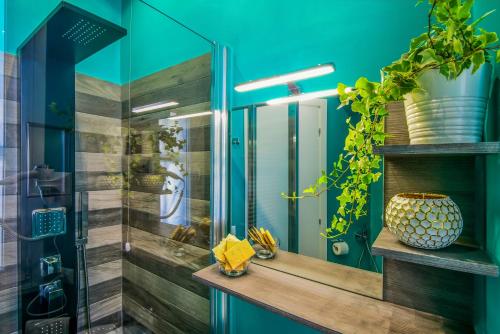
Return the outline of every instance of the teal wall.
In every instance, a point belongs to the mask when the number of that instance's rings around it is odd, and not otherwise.
[[[486,205],[487,233],[487,249],[490,255],[498,263],[500,263],[500,175],[500,155],[487,156],[487,173],[486,177],[487,191]],[[500,278],[486,278],[486,284],[485,291],[486,301],[485,324],[479,324],[478,332],[490,334],[495,333],[500,333]],[[500,141],[500,64],[495,65],[495,74],[487,121],[487,141]],[[491,31],[495,31],[500,34],[500,4],[500,0],[479,0],[474,7],[474,15],[479,16],[488,11],[495,8],[498,10],[491,17],[482,22],[482,27]]]
[[[15,54],[18,47],[61,1],[59,0],[3,0],[5,3],[5,45],[2,51]],[[116,83],[120,83],[120,41],[106,48],[80,63],[77,67],[77,71],[89,75],[93,76]],[[67,0],[71,3],[106,19],[116,24],[121,25],[121,0]]]
[[[236,83],[295,70],[330,61],[335,62],[338,70],[335,74],[301,83],[305,91],[335,87],[340,80],[352,85],[358,77],[363,75],[375,80],[379,78],[379,68],[396,58],[408,47],[410,38],[420,33],[426,25],[425,6],[415,8],[415,0],[358,0],[354,1],[328,0],[305,1],[301,0],[214,0],[210,1],[198,0],[185,1],[165,0],[148,0],[197,31],[203,32],[208,37],[231,46],[234,50],[235,58],[235,68],[234,79]],[[256,93],[235,94],[234,106],[240,106],[264,101],[269,98],[287,95],[286,88],[275,88]]]
[[[188,4],[173,1],[149,0],[154,4],[198,31],[202,32],[210,38],[231,46],[235,55],[234,82],[241,82],[307,67],[318,63],[334,61],[339,69],[336,73],[325,78],[313,79],[302,84],[305,91],[330,88],[342,81],[352,84],[357,77],[364,75],[374,80],[378,79],[380,68],[399,56],[407,47],[410,38],[420,33],[425,25],[425,11],[421,8],[414,9],[414,1],[359,1],[354,2],[336,1],[318,1],[306,3],[302,1],[210,1],[192,1]],[[292,334],[317,332],[293,321],[261,309],[237,298],[230,298],[230,332],[240,334],[260,332],[265,333],[280,332]],[[260,92],[247,94],[234,94],[234,105],[239,106],[262,102],[269,98],[287,95],[287,91],[281,87]],[[335,110],[330,110],[329,132],[334,141],[335,153],[343,146],[344,113],[335,114]],[[356,248],[349,256],[336,261],[356,266],[362,248]],[[235,187],[231,187],[232,208],[239,207],[239,200],[244,194],[234,193]],[[233,210],[231,218],[235,219],[242,216]],[[233,223],[241,224],[239,220]]]
[[[345,255],[337,256],[333,254],[332,247],[332,240],[327,240],[327,260],[341,264],[373,271],[377,270],[369,254],[364,240],[358,240],[355,236],[356,233],[366,231],[368,234],[368,242],[370,246],[372,241],[378,235],[383,222],[379,219],[371,219],[367,216],[361,218],[352,227],[351,232],[342,239],[349,244],[349,253]],[[340,103],[339,98],[329,98],[327,106],[327,166],[332,166],[338,159],[339,154],[343,151],[345,138],[348,132],[348,127],[345,121],[348,117],[353,117],[354,122],[356,115],[352,115],[348,107],[337,109]],[[330,219],[338,211],[338,202],[336,198],[340,193],[339,189],[333,188],[327,192],[327,219]],[[380,268],[379,264],[376,265]]]
[[[259,307],[235,297],[230,297],[230,323],[229,332],[235,334],[243,334],[247,333],[252,334],[258,333],[259,334],[315,334],[320,332],[298,323],[285,317],[279,316],[269,311],[265,311]]]
[[[123,0],[122,13],[122,23],[129,33],[123,40],[121,53],[122,57],[121,70],[123,83],[135,80],[150,74],[199,56],[212,51],[212,44],[187,30],[165,16],[160,12],[153,9],[139,0]]]

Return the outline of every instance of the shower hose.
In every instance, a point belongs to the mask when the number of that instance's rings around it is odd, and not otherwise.
[[[81,218],[79,222],[80,233],[79,237],[76,241],[77,255],[77,268],[78,276],[76,281],[77,289],[77,305],[76,303],[77,315],[80,305],[80,297],[81,279],[80,270],[83,262],[83,278],[85,282],[85,303],[84,307],[86,315],[87,329],[88,333],[91,334],[91,320],[89,298],[89,283],[87,265],[87,260],[86,247],[87,239],[81,235],[81,230],[84,226],[81,226]],[[37,316],[47,316],[57,312],[61,311],[66,307],[67,301],[66,295],[64,295],[64,303],[61,308],[45,313],[32,313],[30,309],[32,305],[41,295],[37,295],[34,299],[29,302],[26,310],[28,315]],[[37,241],[38,239],[21,235],[12,229],[9,225],[4,223],[3,218],[0,222],[0,227],[4,229],[16,238],[26,241]],[[43,196],[43,192],[37,182],[36,184],[44,207],[48,206]],[[5,212],[5,201],[2,201],[2,212]],[[56,249],[58,249],[56,241],[57,237],[56,235],[53,241]]]
[[[91,325],[91,319],[89,299],[89,283],[87,265],[86,242],[86,238],[82,238],[76,241],[77,247],[77,266],[78,270],[77,289],[77,310],[80,305],[80,299],[81,295],[80,290],[80,281],[81,277],[80,272],[80,268],[82,268],[82,262],[83,264],[83,277],[85,284],[85,303],[84,307],[86,316],[87,329],[89,334],[93,333],[92,332]]]

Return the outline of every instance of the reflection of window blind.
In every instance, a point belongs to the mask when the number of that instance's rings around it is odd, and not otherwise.
[[[278,236],[283,249],[288,249],[288,202],[279,196],[283,192],[288,192],[288,105],[282,106],[274,106],[258,107],[257,112],[256,147],[256,217],[257,227],[262,227],[267,228],[274,234]]]
[[[171,190],[172,193],[160,195],[160,216],[165,217],[170,214],[175,210],[175,213],[168,218],[161,219],[161,222],[175,225],[186,225],[188,215],[186,201],[187,195],[187,181],[188,177],[184,177],[184,184],[179,180],[175,180],[171,178],[167,177],[165,181],[164,189]],[[179,167],[168,158],[164,143],[160,143],[160,166],[164,167],[168,171],[176,174],[182,177],[182,172]],[[178,140],[184,140],[187,136],[187,130],[188,120],[178,120],[177,124],[185,129],[179,133],[177,137]],[[186,152],[186,144],[179,155],[179,161],[187,168],[189,162],[187,160],[185,152]],[[167,119],[159,120],[159,125],[165,127],[174,126],[176,122]],[[184,190],[184,194],[181,199],[181,190]],[[181,201],[176,210],[175,208],[179,201]],[[175,189],[176,185],[179,189]]]

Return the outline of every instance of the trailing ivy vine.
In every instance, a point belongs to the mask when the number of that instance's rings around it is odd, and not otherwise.
[[[282,195],[287,198],[294,200],[310,197],[319,197],[322,193],[335,188],[339,189],[341,194],[337,196],[338,209],[331,219],[330,225],[322,235],[335,239],[347,234],[351,225],[361,217],[367,215],[367,208],[369,193],[369,186],[381,177],[380,167],[381,157],[373,152],[374,147],[383,145],[387,135],[384,131],[384,120],[388,113],[387,106],[389,102],[403,101],[405,94],[419,90],[417,79],[423,71],[438,70],[444,76],[451,80],[456,79],[462,72],[471,68],[474,74],[484,63],[493,61],[500,62],[500,54],[497,33],[486,31],[478,27],[479,23],[494,11],[488,12],[471,23],[474,0],[429,0],[428,29],[419,36],[411,40],[409,50],[396,61],[382,69],[382,82],[373,82],[363,77],[357,80],[353,89],[341,83],[337,86],[341,103],[339,108],[350,106],[353,113],[359,115],[359,119],[356,123],[349,117],[346,121],[349,128],[343,152],[339,156],[329,172],[323,172],[314,184],[303,190],[302,194]],[[425,1],[419,0],[417,5]]]

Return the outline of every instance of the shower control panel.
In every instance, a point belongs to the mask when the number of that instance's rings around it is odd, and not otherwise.
[[[59,309],[63,306],[64,294],[61,280],[58,279],[51,282],[39,285],[39,294],[41,302],[47,304],[49,312]]]
[[[66,233],[66,208],[62,207],[57,208],[39,209],[33,210],[32,215],[32,238],[39,239],[52,236],[60,235]]]
[[[59,254],[51,256],[43,257],[40,260],[40,267],[41,277],[45,277],[49,276],[53,274],[58,274],[62,272],[61,256],[62,255]]]

